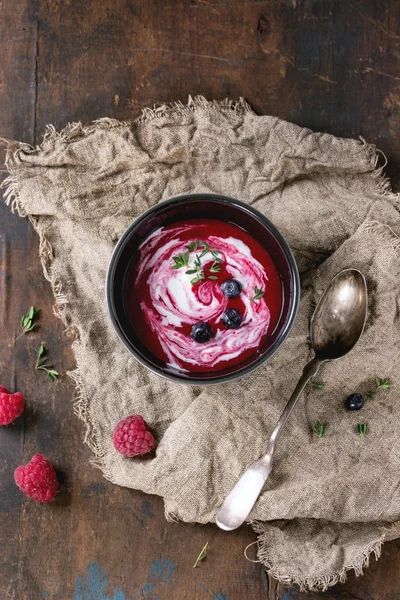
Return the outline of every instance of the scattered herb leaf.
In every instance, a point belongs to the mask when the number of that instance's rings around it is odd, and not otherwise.
[[[194,261],[194,266],[196,269],[197,270],[202,268],[201,261],[200,262],[200,258],[196,253],[196,257]]]
[[[50,369],[47,371],[48,376],[52,382],[59,376],[59,374],[56,370]]]
[[[215,260],[215,261],[219,262],[223,262],[223,260],[219,255],[222,253],[219,251],[214,249],[210,249],[210,251],[212,255]]]
[[[357,423],[356,429],[357,433],[361,436],[359,437],[365,437],[368,431],[368,424],[366,423],[359,423],[358,425]]]
[[[187,267],[188,265],[189,255],[189,251],[186,251],[183,255],[181,254],[176,255],[178,256],[173,256],[172,258],[175,264],[172,267],[172,269],[179,269],[185,266]]]
[[[203,279],[204,279],[204,275],[203,271],[200,271],[194,278],[190,280],[190,283],[193,285],[197,284],[197,283]]]
[[[200,244],[203,249],[200,255],[200,258],[206,255],[210,248],[207,242],[203,241],[201,241]]]
[[[367,392],[367,396],[369,399],[373,399],[377,391],[380,389],[384,391],[388,391],[391,387],[391,384],[388,378],[384,378],[380,379],[381,378],[377,377],[375,379],[376,390],[371,390]]]
[[[38,315],[40,311],[40,309],[36,309],[35,307],[31,306],[29,310],[27,312],[21,319],[21,325],[23,332],[23,333],[27,333],[35,329],[36,325],[35,320]]]
[[[38,357],[45,355],[46,351],[46,350],[43,344],[41,344],[41,346],[37,349],[35,350],[38,355]]]
[[[313,388],[314,389],[318,390],[322,390],[324,387],[324,383],[312,382],[312,384],[311,384]]]
[[[256,285],[254,289],[254,294],[255,294],[252,300],[253,302],[257,300],[262,298],[265,292],[262,288],[258,288]]]
[[[211,274],[212,273],[216,273],[220,272],[222,267],[217,263],[219,262],[214,261],[210,269]]]
[[[189,269],[184,274],[196,276],[189,281],[193,286],[201,280],[205,278],[204,271],[200,259],[210,251],[214,259],[214,261],[210,269],[210,273],[217,273],[221,271],[221,266],[217,263],[224,262],[220,256],[221,252],[211,248],[207,242],[199,240],[190,241],[186,246],[187,250],[184,254],[180,254],[172,257],[174,263],[171,268],[176,270],[186,266]],[[199,247],[203,249],[200,254],[196,254],[193,265],[189,265],[190,252],[196,251]],[[218,278],[210,276],[209,279],[216,279]]]
[[[215,276],[208,276],[208,279],[215,280],[216,280],[219,278]]]
[[[35,367],[35,369],[40,370],[44,370],[47,374],[50,380],[53,381],[59,376],[59,373],[54,369],[53,365],[47,363],[47,351],[44,345],[42,343],[39,348],[34,350],[38,356]]]
[[[195,240],[190,242],[189,243],[186,247],[189,251],[196,251],[198,248],[200,243],[199,240]]]
[[[323,423],[318,420],[313,422],[313,428],[318,437],[321,438],[324,436],[328,426],[328,423]]]
[[[381,379],[378,377],[377,376],[375,381],[376,383],[377,389],[381,389],[385,391],[389,390],[391,386],[389,379],[385,378]]]
[[[206,557],[207,556],[208,542],[203,546],[203,547],[194,564],[193,568],[196,568],[200,562],[204,560]]]

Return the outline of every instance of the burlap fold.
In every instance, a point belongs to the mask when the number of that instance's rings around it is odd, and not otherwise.
[[[393,525],[400,517],[400,442],[397,429],[400,417],[398,361],[400,357],[400,218],[398,200],[377,167],[374,148],[362,142],[312,132],[272,117],[255,115],[244,102],[209,103],[199,97],[188,104],[145,111],[139,120],[121,123],[107,118],[84,128],[79,122],[58,133],[50,126],[39,148],[10,141],[7,158],[6,201],[23,216],[28,216],[40,237],[40,257],[56,298],[55,309],[73,335],[77,369],[71,374],[77,386],[76,412],[87,426],[86,441],[95,452],[95,461],[111,482],[163,496],[167,518],[202,523],[214,520],[216,510],[246,467],[265,450],[266,442],[311,353],[308,341],[308,324],[314,306],[329,280],[344,267],[358,267],[366,276],[370,293],[368,322],[361,342],[346,359],[323,366],[318,380],[324,382],[323,390],[307,389],[279,442],[274,471],[250,517],[259,536],[259,557],[274,576],[287,583],[296,582],[303,588],[324,589],[342,579],[350,568],[360,573],[372,551],[378,556],[383,539],[400,535]],[[240,381],[204,389],[169,383],[141,367],[120,344],[109,321],[104,300],[105,273],[114,245],[124,230],[143,210],[168,197],[195,192],[221,193],[247,202],[265,214],[283,233],[295,253],[302,279],[302,300],[296,324],[288,340],[271,361]],[[126,460],[113,449],[110,435],[118,419],[135,412],[142,414],[156,432],[158,444],[155,460]],[[379,391],[360,413],[345,412],[343,402],[348,393],[369,391],[376,376],[389,377],[393,385],[389,392]],[[318,419],[330,423],[325,437],[319,440],[312,432],[311,422]],[[358,422],[368,422],[368,437],[360,439],[355,430]]]

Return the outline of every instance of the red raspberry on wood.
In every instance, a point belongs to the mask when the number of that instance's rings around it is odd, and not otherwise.
[[[22,394],[18,392],[14,393],[9,392],[6,388],[0,385],[0,426],[7,425],[14,421],[23,411],[24,407],[24,399]]]
[[[14,473],[14,479],[21,491],[34,500],[38,502],[50,502],[54,497],[59,486],[54,468],[50,462],[40,454],[36,454],[26,466],[19,466]]]
[[[113,443],[116,450],[126,456],[131,457],[148,453],[155,447],[155,441],[144,420],[140,415],[133,415],[125,418],[116,425],[113,435]]]

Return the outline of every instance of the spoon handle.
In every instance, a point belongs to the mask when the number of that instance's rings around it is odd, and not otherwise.
[[[303,373],[295,389],[282,413],[274,430],[268,442],[266,454],[256,461],[251,464],[238,481],[217,512],[216,517],[216,523],[222,529],[229,531],[233,530],[240,526],[247,518],[260,494],[265,482],[269,476],[272,470],[273,455],[275,450],[275,445],[280,436],[289,417],[307,383],[317,372],[320,366],[323,361],[317,358],[313,358],[304,368]]]
[[[311,378],[318,372],[319,368],[323,361],[317,358],[315,358],[306,364],[306,365],[295,389],[292,394],[283,411],[273,432],[272,433],[267,446],[267,451],[265,456],[269,456],[271,461],[276,442],[279,438],[283,430],[290,415],[298,401],[299,398],[305,387]]]

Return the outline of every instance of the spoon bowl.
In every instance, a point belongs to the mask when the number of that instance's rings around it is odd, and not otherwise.
[[[349,352],[358,341],[364,329],[367,311],[367,288],[365,279],[362,273],[355,269],[344,269],[333,278],[318,304],[311,320],[310,331],[311,343],[317,358],[324,360],[334,360],[340,358]]]

